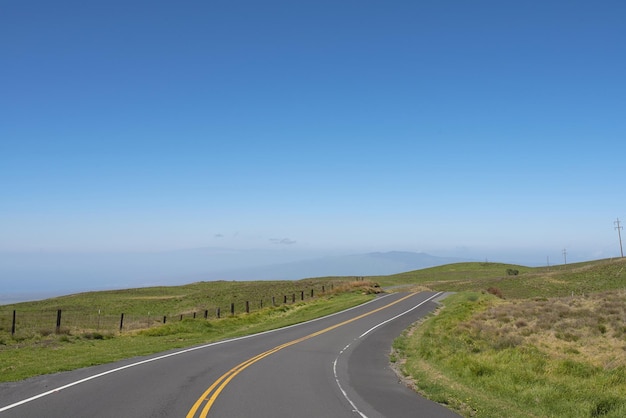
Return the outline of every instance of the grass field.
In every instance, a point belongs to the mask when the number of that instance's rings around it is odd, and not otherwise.
[[[384,278],[383,283],[398,283],[411,279],[417,285],[460,292],[444,300],[444,308],[423,323],[406,331],[394,344],[396,366],[415,388],[430,398],[445,404],[468,417],[625,417],[626,410],[626,260],[616,259],[537,269],[488,263],[451,265]],[[518,275],[508,275],[507,270],[518,270]]]
[[[56,372],[109,362],[125,358],[229,338],[282,327],[315,318],[351,307],[369,300],[380,290],[367,281],[352,281],[348,278],[329,278],[292,282],[215,282],[199,283],[186,286],[134,289],[120,291],[87,293],[1,307],[6,314],[0,326],[0,381],[13,381],[36,375]],[[117,329],[97,329],[74,326],[62,327],[61,332],[56,332],[53,325],[56,318],[51,314],[61,307],[76,317],[84,316],[98,307],[102,309],[139,313],[158,308],[167,312],[177,312],[176,319],[165,323],[148,324],[144,328],[120,333]],[[230,305],[232,299],[242,300],[249,298],[260,302],[248,315],[242,311],[232,316],[229,312],[219,319],[198,317],[194,319],[190,311],[203,309],[210,303]],[[14,310],[45,319],[45,324],[23,329],[11,336],[9,314]],[[260,309],[261,296],[271,301],[272,294],[290,295],[286,304],[282,300],[275,306],[267,303]],[[321,290],[311,298],[310,288]],[[178,312],[187,312],[181,321]],[[309,290],[305,298],[301,298],[305,288]]]
[[[231,306],[236,314],[246,312],[246,308],[251,312],[265,307],[274,306],[305,300],[333,291],[335,286],[342,286],[349,279],[333,278],[322,278],[296,281],[276,281],[234,282],[230,281],[200,282],[182,286],[154,287],[83,293],[47,299],[39,301],[0,306],[0,341],[6,340],[7,334],[12,330],[13,311],[16,311],[16,328],[12,340],[27,340],[39,334],[49,334],[60,331],[56,329],[58,310],[61,310],[61,330],[66,333],[97,332],[113,332],[118,331],[122,322],[124,331],[141,329],[162,324],[164,320],[169,322],[191,317],[216,318],[218,307],[222,317],[231,315]],[[123,323],[120,314],[124,314]]]
[[[531,268],[523,266],[495,263],[457,263],[394,275],[368,278],[385,286],[408,284],[421,285],[434,290],[453,291],[483,291],[491,287],[500,289],[505,299],[541,297],[553,297],[581,295],[608,290],[617,290],[626,288],[626,259],[609,259],[550,267]],[[507,270],[517,270],[517,275],[507,274]]]

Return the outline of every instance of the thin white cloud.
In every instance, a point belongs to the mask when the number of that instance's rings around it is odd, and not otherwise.
[[[287,245],[291,245],[296,243],[296,241],[288,238],[281,238],[283,239],[277,238],[271,238],[270,241],[271,242],[275,244]]]

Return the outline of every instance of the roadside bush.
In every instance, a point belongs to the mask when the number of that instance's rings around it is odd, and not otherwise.
[[[478,301],[479,298],[478,294],[474,293],[472,293],[467,296],[467,300],[471,302],[474,302]]]
[[[504,299],[502,292],[499,288],[493,287],[491,287],[487,289],[487,292],[498,297],[499,298]]]

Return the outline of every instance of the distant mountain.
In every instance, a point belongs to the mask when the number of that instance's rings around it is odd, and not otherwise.
[[[392,251],[393,252],[378,252],[341,256],[326,257],[286,263],[238,269],[231,269],[218,272],[210,273],[211,279],[236,280],[292,280],[313,277],[342,276],[362,276],[385,275],[393,274],[430,267],[458,262],[469,261],[461,258],[442,257],[434,256],[424,253]]]
[[[0,253],[0,279],[8,284],[0,290],[0,304],[10,303],[84,291],[181,284],[204,280],[294,280],[313,277],[386,275],[468,260],[432,256],[424,253],[402,252],[395,251],[348,255],[332,255],[291,251],[238,250],[221,248],[200,248],[187,250],[147,253],[48,253],[44,252],[22,253]]]

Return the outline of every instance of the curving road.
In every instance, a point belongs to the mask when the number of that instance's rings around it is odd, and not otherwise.
[[[362,417],[459,417],[442,406],[422,398],[400,383],[387,362],[391,342],[401,331],[436,307],[434,299],[441,294],[425,292],[419,294],[398,293],[380,297],[371,302],[343,312],[295,326],[242,338],[79,370],[34,378],[19,382],[0,384],[0,417],[203,417]]]

